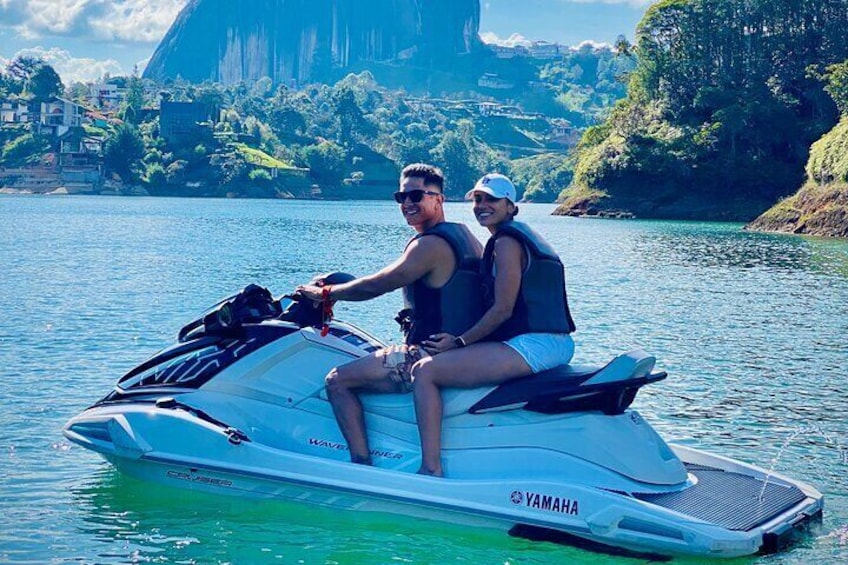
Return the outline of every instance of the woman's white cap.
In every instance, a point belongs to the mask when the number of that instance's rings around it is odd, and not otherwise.
[[[465,200],[470,200],[475,192],[479,191],[487,194],[495,198],[507,198],[511,203],[516,203],[516,191],[515,187],[508,177],[498,173],[490,173],[485,175],[475,184],[474,188],[467,192],[465,196]]]

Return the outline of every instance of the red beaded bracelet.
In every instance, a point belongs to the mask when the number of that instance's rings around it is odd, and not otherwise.
[[[331,285],[325,285],[322,289],[322,328],[320,335],[325,338],[329,332],[329,322],[333,320],[332,300],[330,299]]]

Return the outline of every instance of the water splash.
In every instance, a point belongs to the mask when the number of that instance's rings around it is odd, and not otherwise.
[[[791,445],[796,438],[803,435],[809,435],[821,437],[827,446],[835,446],[839,453],[839,457],[842,464],[846,464],[848,457],[848,447],[841,444],[838,438],[830,432],[815,424],[809,424],[796,429],[783,443],[775,456],[770,462],[770,466],[763,481],[763,485],[758,498],[759,503],[763,502],[765,491],[769,483],[770,478],[775,474],[775,470],[786,449]]]
[[[825,535],[823,539],[829,540],[834,539],[840,546],[844,546],[848,545],[848,525],[842,525]]]

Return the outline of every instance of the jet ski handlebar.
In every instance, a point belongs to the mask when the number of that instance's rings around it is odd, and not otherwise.
[[[238,334],[244,324],[254,324],[266,320],[277,319],[294,323],[301,327],[320,327],[324,320],[322,309],[316,303],[303,299],[295,293],[284,294],[276,300],[267,288],[254,284],[249,284],[239,292],[218,302],[197,319],[182,327],[178,334],[177,341],[184,342],[206,335],[221,335]],[[314,285],[341,284],[356,278],[348,273],[333,272],[316,276],[308,283]]]

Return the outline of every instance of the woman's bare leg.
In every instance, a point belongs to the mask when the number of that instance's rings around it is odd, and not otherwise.
[[[446,352],[417,362],[412,369],[414,398],[422,452],[422,462],[418,473],[439,476],[443,476],[441,461],[441,428],[443,409],[440,389],[445,387],[472,388],[479,386],[498,384],[513,378],[529,375],[532,371],[520,354],[502,342],[485,342]]]

